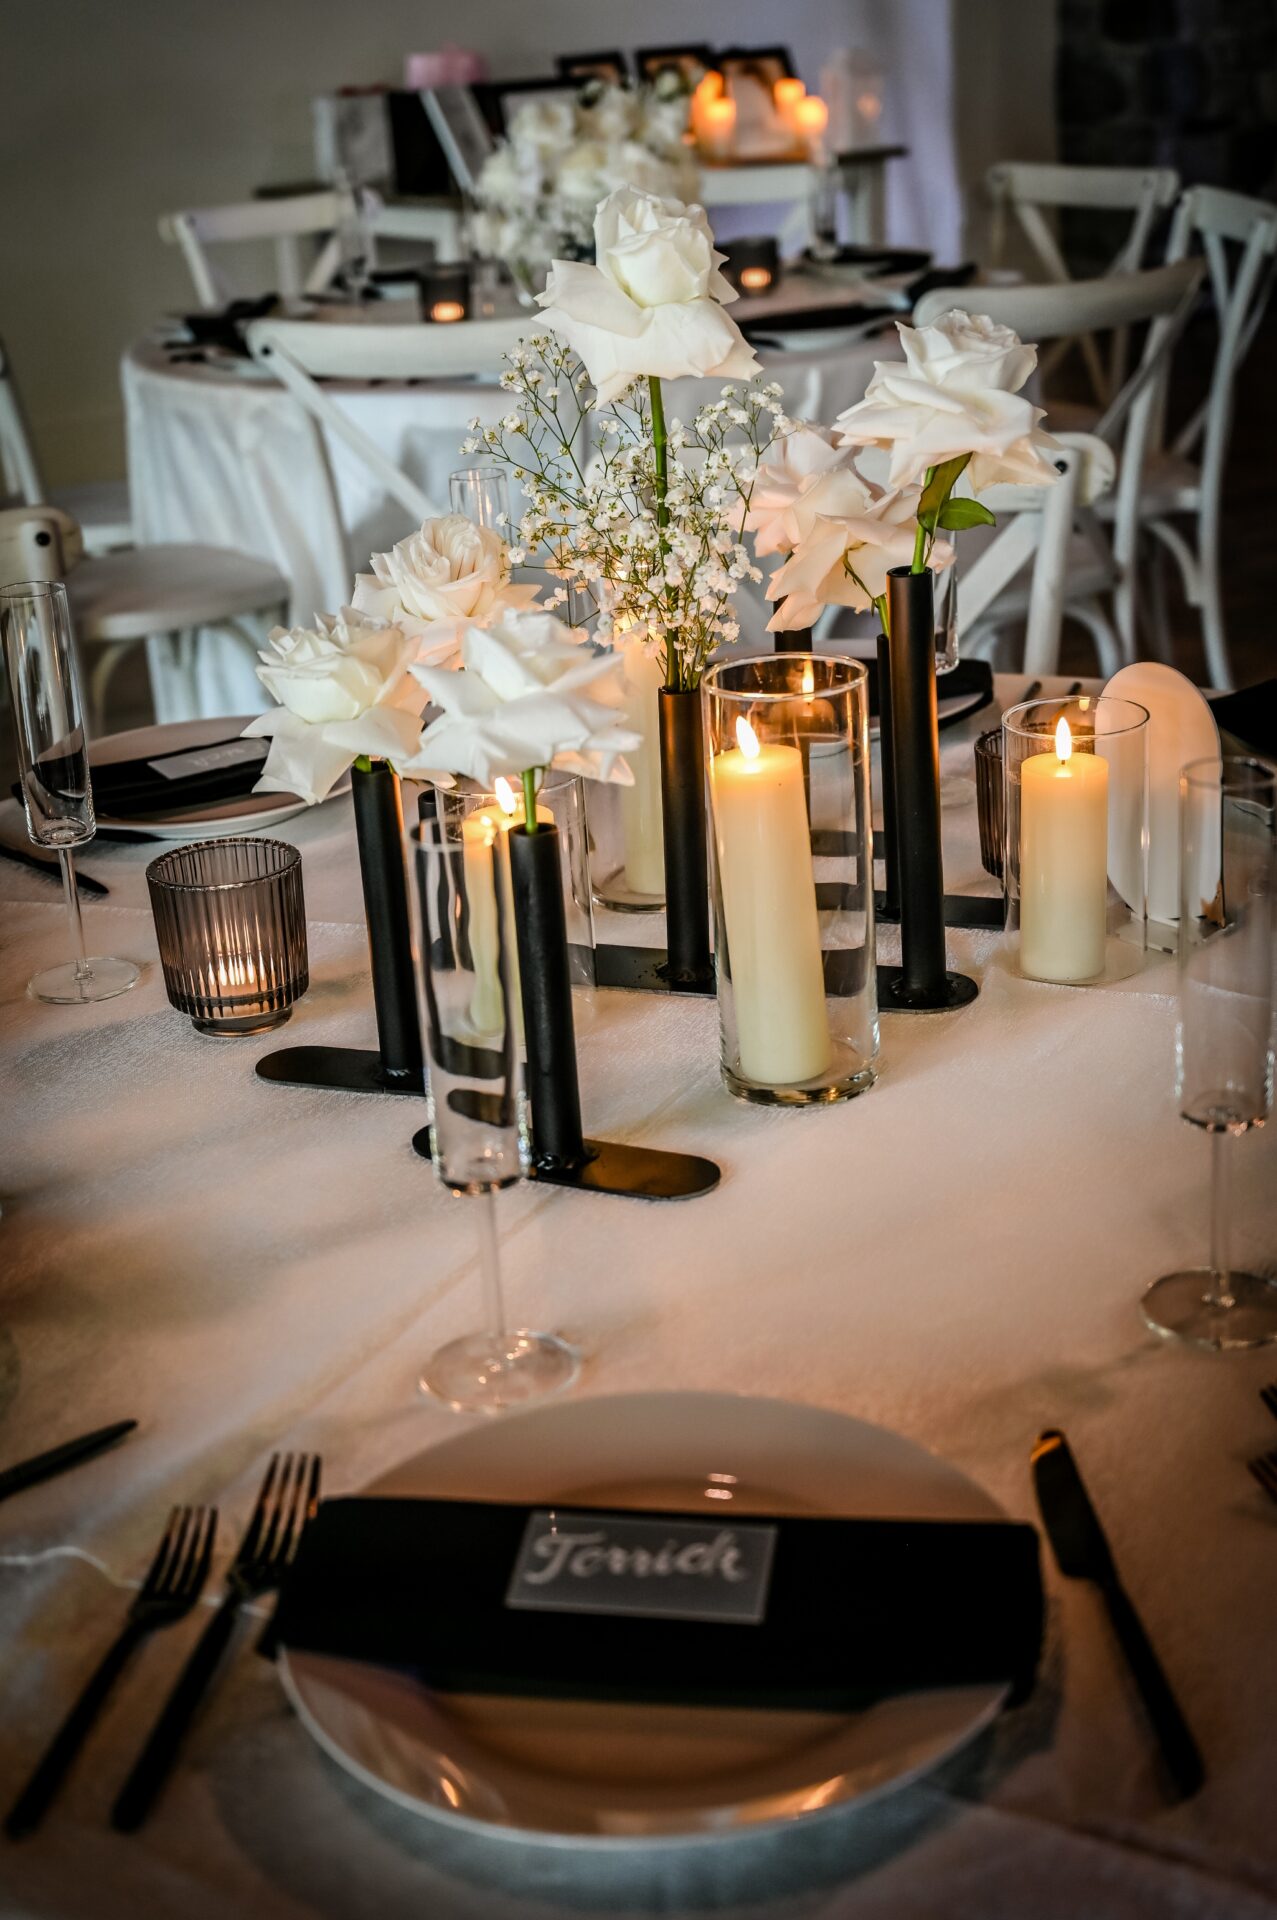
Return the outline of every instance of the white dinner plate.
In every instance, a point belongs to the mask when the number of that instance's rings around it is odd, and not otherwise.
[[[231,834],[266,831],[306,811],[307,803],[293,794],[271,792],[241,795],[182,813],[130,813],[127,818],[117,818],[102,809],[95,810],[98,824],[105,830],[185,842]],[[237,737],[247,725],[251,716],[203,718],[129,730],[91,743],[89,749],[90,768],[136,759],[190,750]],[[347,793],[351,787],[348,775],[334,787],[329,799]]]
[[[282,1650],[278,1662],[283,1685],[307,1730],[339,1765],[397,1804],[433,1820],[522,1843],[599,1848],[675,1842],[708,1845],[766,1825],[792,1822],[900,1786],[933,1768],[978,1734],[996,1715],[1008,1689],[987,1685],[902,1694],[853,1714],[720,1710],[435,1694],[407,1677],[316,1654]],[[425,1496],[687,1510],[747,1512],[966,1519],[1002,1517],[991,1497],[958,1470],[898,1435],[834,1412],[777,1401],[707,1393],[670,1392],[575,1399],[472,1427],[408,1460],[364,1489],[371,1496]]]
[[[1152,661],[1139,661],[1123,667],[1106,684],[1104,694],[1141,704],[1148,712],[1148,916],[1163,923],[1179,920],[1179,774],[1189,761],[1220,756],[1219,732],[1209,705],[1200,690],[1182,674],[1167,665]],[[1111,880],[1128,905],[1138,911],[1140,874],[1111,859]],[[1204,846],[1197,887],[1203,900],[1213,899],[1218,881],[1218,859]],[[1130,845],[1130,836],[1121,836],[1122,845]]]

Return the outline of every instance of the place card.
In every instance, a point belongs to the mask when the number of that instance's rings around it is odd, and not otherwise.
[[[759,1624],[764,1617],[777,1531],[771,1524],[722,1525],[691,1520],[654,1519],[627,1513],[538,1510],[530,1514],[505,1600],[509,1608]]]

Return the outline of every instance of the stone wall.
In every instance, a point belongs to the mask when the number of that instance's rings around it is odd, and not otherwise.
[[[1058,0],[1057,98],[1060,158],[1078,164],[1174,166],[1186,185],[1205,182],[1272,197],[1277,186],[1277,0]],[[1086,244],[1086,231],[1071,224],[1069,238],[1076,247]]]

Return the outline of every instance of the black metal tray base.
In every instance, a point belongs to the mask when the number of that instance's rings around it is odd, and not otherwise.
[[[300,1046],[280,1049],[263,1056],[256,1063],[257,1077],[276,1083],[347,1092],[422,1096],[425,1090],[422,1072],[387,1073],[379,1051],[329,1046]]]
[[[959,973],[945,973],[943,993],[937,997],[920,997],[912,990],[905,988],[903,971],[901,967],[879,965],[877,969],[877,995],[879,1012],[922,1014],[945,1012],[969,1005],[977,997],[979,989],[974,979]]]
[[[533,1166],[528,1179],[537,1184],[551,1184],[576,1190],[652,1200],[685,1200],[713,1190],[721,1179],[721,1168],[704,1157],[587,1138],[584,1143],[589,1157],[579,1168]],[[413,1136],[413,1148],[423,1158],[430,1159],[429,1128],[422,1128]]]

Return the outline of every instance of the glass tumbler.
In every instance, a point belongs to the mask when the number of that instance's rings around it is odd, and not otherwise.
[[[764,1104],[802,1105],[846,1099],[873,1086],[878,1050],[867,671],[861,663],[839,656],[781,652],[712,667],[703,683],[712,823],[716,969],[723,1079],[737,1097]]]
[[[1193,762],[1180,775],[1180,886],[1177,1087],[1182,1119],[1207,1134],[1211,1142],[1210,1265],[1171,1273],[1153,1282],[1142,1298],[1145,1322],[1162,1333],[1211,1350],[1255,1346],[1277,1338],[1277,1282],[1232,1268],[1230,1257],[1230,1176],[1233,1138],[1263,1125],[1273,1106],[1274,961],[1277,956],[1277,775],[1262,763],[1245,757]]]
[[[1058,984],[1084,985],[1125,978],[1142,966],[1146,947],[1148,830],[1147,709],[1129,700],[1085,695],[1027,701],[1003,714],[1004,810],[1003,872],[1007,930],[1023,977]]]
[[[33,998],[60,1004],[94,1003],[119,995],[135,985],[141,970],[129,960],[87,955],[74,866],[74,849],[92,840],[96,827],[70,615],[64,584],[57,582],[26,582],[0,590],[0,629],[12,700],[20,780],[28,835],[34,844],[56,850],[61,869],[73,955],[73,960],[35,974],[27,987]]]
[[[563,1389],[576,1380],[579,1354],[558,1335],[510,1327],[505,1308],[497,1232],[496,1194],[523,1179],[529,1160],[529,1133],[515,1005],[514,938],[505,836],[489,814],[462,816],[456,812],[422,820],[404,835],[412,900],[411,925],[421,1027],[428,1065],[428,1115],[434,1172],[452,1194],[470,1200],[478,1238],[484,1309],[484,1329],[453,1340],[430,1356],[421,1378],[422,1388],[458,1410],[495,1413]]]
[[[511,515],[508,477],[504,467],[493,463],[471,465],[452,472],[449,478],[450,512],[464,516],[479,526],[497,532],[503,540],[511,540]]]
[[[219,1036],[261,1033],[282,1025],[309,984],[306,918],[300,851],[290,844],[269,838],[230,835],[176,848],[149,863],[147,878],[167,993],[172,1006],[189,1015],[198,1032]]]

